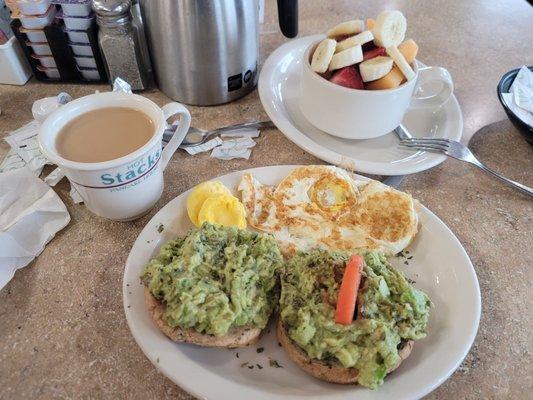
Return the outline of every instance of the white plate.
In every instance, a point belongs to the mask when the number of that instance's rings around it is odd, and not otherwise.
[[[133,336],[145,354],[158,369],[179,386],[199,398],[210,400],[302,399],[306,397],[316,399],[415,399],[423,396],[444,382],[459,365],[468,352],[477,332],[480,315],[480,294],[476,274],[466,252],[452,232],[432,213],[423,206],[420,211],[421,230],[409,248],[412,256],[408,266],[399,258],[393,258],[392,263],[417,282],[415,286],[427,292],[434,305],[430,317],[428,337],[415,344],[412,354],[397,370],[387,377],[383,386],[376,391],[359,387],[330,384],[316,380],[302,371],[290,360],[279,346],[273,329],[262,337],[258,345],[243,349],[209,349],[172,342],[154,325],[144,303],[143,288],[139,280],[139,274],[149,259],[156,255],[161,245],[169,239],[185,234],[192,226],[186,214],[186,199],[189,192],[185,192],[171,201],[153,217],[140,234],[128,256],[123,280],[123,298],[126,317]],[[263,183],[275,185],[292,170],[295,166],[274,166],[249,170]],[[244,171],[240,171],[217,178],[228,187],[235,189]],[[240,367],[243,362],[262,365],[263,369]],[[269,367],[269,357],[278,361],[284,368]],[[256,347],[264,347],[264,352],[257,354]],[[158,233],[159,224],[164,225],[164,231]]]
[[[299,107],[300,63],[304,52],[311,43],[319,39],[322,35],[316,35],[290,41],[276,49],[267,59],[260,73],[258,88],[262,104],[270,118],[286,137],[300,147],[315,156],[330,163],[365,173],[379,175],[401,175],[419,172],[435,166],[444,161],[447,156],[420,151],[416,152],[400,148],[397,137],[393,132],[380,138],[363,140],[352,140],[339,138],[328,134],[311,125],[302,114]],[[402,122],[415,137],[441,137],[457,140],[461,138],[463,126],[462,114],[456,98],[452,96],[446,104],[436,110],[409,110]]]

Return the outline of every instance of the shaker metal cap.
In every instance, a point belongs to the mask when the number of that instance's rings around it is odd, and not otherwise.
[[[131,4],[131,0],[92,0],[92,6],[93,10],[99,15],[103,17],[117,17],[121,16],[130,12]]]

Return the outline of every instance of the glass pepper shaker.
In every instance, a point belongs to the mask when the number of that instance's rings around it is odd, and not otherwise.
[[[133,90],[144,90],[153,86],[153,76],[149,57],[147,57],[148,50],[144,35],[140,28],[133,20],[131,10],[131,0],[93,0],[93,8],[96,14],[99,28],[98,37],[99,45],[105,62],[108,75],[111,82],[120,77],[129,83]]]

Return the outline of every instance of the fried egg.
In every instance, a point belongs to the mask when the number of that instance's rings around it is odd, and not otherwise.
[[[354,180],[347,171],[333,166],[311,166],[297,167],[275,187],[265,186],[249,173],[245,173],[240,183],[239,188],[249,224],[256,229],[272,233],[278,241],[284,252],[289,254],[299,250],[309,250],[313,248],[322,248],[334,250],[352,250],[364,248],[381,251],[387,254],[396,254],[405,248],[416,235],[418,228],[418,217],[412,197],[374,180]]]

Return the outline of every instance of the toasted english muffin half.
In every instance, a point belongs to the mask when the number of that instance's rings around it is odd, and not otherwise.
[[[201,333],[191,328],[170,327],[164,319],[165,305],[159,301],[150,293],[149,289],[145,287],[144,290],[146,304],[149,312],[155,324],[167,337],[176,342],[184,342],[206,347],[217,347],[234,348],[248,346],[257,342],[261,334],[262,330],[258,328],[250,327],[231,328],[225,336],[216,336],[209,334]]]
[[[277,323],[277,336],[280,343],[289,356],[301,369],[318,379],[332,383],[343,384],[357,384],[358,380],[359,372],[356,368],[345,368],[338,362],[327,362],[316,359],[311,359],[304,350],[300,347],[290,338],[280,317]],[[399,351],[399,355],[401,360],[395,367],[386,372],[389,373],[398,368],[402,361],[406,359],[410,354],[413,346],[413,341],[407,341]]]

